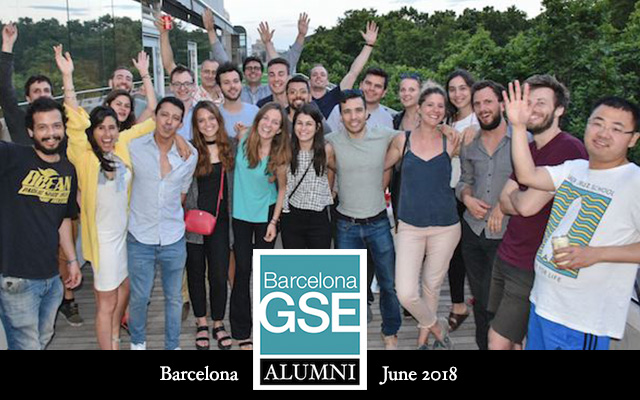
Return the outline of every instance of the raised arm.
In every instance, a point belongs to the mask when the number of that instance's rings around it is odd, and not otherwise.
[[[63,53],[63,46],[60,44],[53,47],[54,51],[55,60],[58,68],[61,73],[62,77],[64,96],[64,105],[74,110],[78,110],[79,106],[77,101],[76,94],[73,82],[73,76],[74,66],[73,61],[69,52]]]
[[[203,23],[208,35],[209,41],[212,49],[213,55],[213,59],[217,61],[222,64],[223,63],[230,61],[230,59],[223,46],[218,39],[215,29],[214,16],[212,11],[207,8],[203,14]]]
[[[146,119],[154,117],[157,100],[155,91],[152,80],[149,73],[149,56],[143,50],[138,53],[137,59],[132,59],[133,64],[140,74],[145,92],[147,101],[147,106],[136,122],[139,123],[145,121]]]
[[[356,58],[352,64],[348,73],[345,75],[340,83],[340,89],[343,90],[351,89],[355,83],[357,78],[364,68],[370,57],[377,40],[379,29],[376,23],[371,21],[367,23],[366,31],[361,33],[365,43],[361,52]]]
[[[0,55],[0,108],[2,108],[6,125],[12,141],[17,143],[30,144],[31,140],[28,135],[25,126],[24,117],[24,113],[18,105],[18,100],[13,83],[14,57],[13,52],[13,48],[18,36],[18,32],[17,27],[12,22],[3,26],[2,31],[2,52]]]
[[[174,55],[171,47],[169,35],[169,31],[164,28],[164,23],[162,19],[160,14],[156,14],[155,26],[158,30],[160,34],[160,42],[162,63],[164,67],[167,74],[170,74],[177,66],[175,62]]]
[[[547,191],[551,191],[555,190],[552,178],[546,169],[541,167],[536,167],[530,152],[527,134],[526,124],[532,114],[532,109],[529,98],[530,89],[528,84],[524,84],[524,91],[521,87],[519,81],[509,83],[509,92],[504,92],[503,95],[507,117],[513,127],[512,138],[512,157],[515,175],[520,183],[531,188]]]
[[[306,36],[308,32],[310,20],[306,12],[299,15],[298,24],[298,34],[287,55],[287,60],[290,64],[293,72],[296,68],[303,49]],[[274,58],[280,57],[273,43],[273,37],[275,30],[270,29],[268,22],[261,22],[258,28],[258,32],[267,52],[267,62]]]
[[[258,29],[257,29],[260,36],[261,40],[264,44],[267,55],[267,62],[274,58],[278,58],[279,56],[272,41],[275,30],[270,30],[268,22],[263,21],[259,25]]]

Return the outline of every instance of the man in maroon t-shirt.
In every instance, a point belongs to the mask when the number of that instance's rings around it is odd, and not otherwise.
[[[542,239],[553,202],[553,193],[537,191],[518,184],[516,177],[512,176],[503,189],[500,201],[503,212],[511,216],[507,229],[497,253],[493,270],[488,311],[494,315],[489,333],[489,348],[493,350],[506,349],[521,349],[526,333],[530,308],[529,297],[534,278],[534,263],[535,255]],[[529,146],[536,166],[559,165],[567,160],[588,158],[584,145],[581,141],[560,129],[559,124],[569,102],[569,93],[565,86],[549,75],[535,75],[526,80],[531,89],[530,99],[534,108],[526,128],[533,134],[534,141]]]

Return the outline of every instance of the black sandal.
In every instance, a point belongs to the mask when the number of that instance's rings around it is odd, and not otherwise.
[[[226,332],[224,324],[223,324],[217,327],[213,327],[212,330],[213,334],[217,341],[218,348],[221,350],[230,350],[233,344],[223,345],[224,340],[225,341],[231,341],[231,337]],[[219,332],[223,332],[226,334],[221,337],[217,337]]]
[[[253,350],[253,344],[251,340],[248,340],[238,343],[240,350]]]
[[[197,350],[209,350],[210,348],[209,337],[209,330],[208,326],[204,325],[205,326],[197,326],[195,344]],[[197,337],[197,334],[202,331],[206,331],[208,336],[204,337]]]

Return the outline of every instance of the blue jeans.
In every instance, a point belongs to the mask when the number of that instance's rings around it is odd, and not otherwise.
[[[51,339],[54,333],[55,318],[63,297],[63,285],[58,275],[48,279],[27,279],[8,277],[0,274],[0,317],[6,333],[8,348],[12,350],[35,350],[44,349]]]
[[[336,249],[368,249],[374,261],[375,273],[380,289],[380,310],[382,318],[382,333],[386,336],[395,335],[401,326],[400,306],[395,289],[395,253],[390,224],[387,216],[366,224],[358,224],[341,219],[337,219],[337,228]]]
[[[156,245],[147,245],[139,242],[129,233],[127,239],[128,267],[130,283],[129,326],[132,344],[142,344],[146,342],[146,325],[149,301],[151,296],[156,270],[156,266],[160,266],[165,305],[165,349],[172,350],[178,348],[181,330],[182,298],[181,294],[183,274],[186,261],[186,242],[184,237],[174,244],[164,246]]]

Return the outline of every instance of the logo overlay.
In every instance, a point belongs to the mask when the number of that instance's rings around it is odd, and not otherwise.
[[[354,389],[366,390],[366,334],[367,330],[366,317],[366,259],[366,250],[255,250],[253,257],[254,278],[253,285],[254,317],[254,389],[338,389],[343,390]]]

